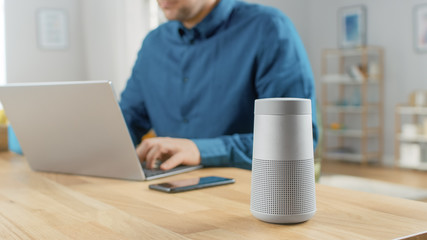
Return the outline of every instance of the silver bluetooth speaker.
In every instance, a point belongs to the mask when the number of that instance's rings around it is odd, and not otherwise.
[[[278,223],[295,223],[307,221],[315,214],[316,206],[313,145],[311,99],[287,98],[269,98],[255,100],[255,111],[251,189],[251,197],[250,210],[255,217],[265,222]]]

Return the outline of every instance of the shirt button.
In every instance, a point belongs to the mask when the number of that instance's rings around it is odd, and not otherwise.
[[[188,123],[190,121],[186,118],[184,118],[183,121],[184,123]]]
[[[183,80],[184,83],[188,82],[189,78],[186,78],[186,76]]]

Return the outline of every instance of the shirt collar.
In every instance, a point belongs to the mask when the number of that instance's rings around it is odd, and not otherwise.
[[[186,29],[180,22],[178,25],[178,32],[179,36],[193,39],[199,37],[203,38],[207,38],[213,35],[218,28],[220,27],[223,22],[227,20],[233,8],[235,1],[233,0],[220,0],[219,2],[211,12],[199,23],[195,27],[191,29]]]

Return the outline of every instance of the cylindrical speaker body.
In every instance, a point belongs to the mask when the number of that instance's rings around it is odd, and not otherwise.
[[[253,215],[263,221],[275,223],[295,223],[307,221],[315,214],[316,208],[313,144],[311,106],[311,99],[287,98],[269,98],[255,100],[255,111],[251,189],[251,199],[250,208]]]

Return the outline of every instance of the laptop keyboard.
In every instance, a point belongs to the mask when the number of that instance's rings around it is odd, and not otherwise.
[[[181,165],[169,170],[162,170],[158,168],[150,169],[146,169],[144,165],[146,164],[143,164],[143,170],[146,177],[150,177],[154,176],[171,172],[179,171],[183,169],[189,168],[189,166]]]

